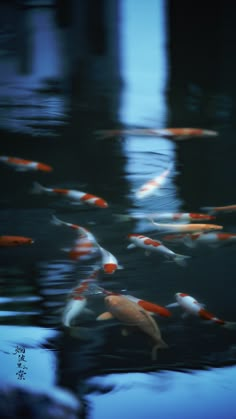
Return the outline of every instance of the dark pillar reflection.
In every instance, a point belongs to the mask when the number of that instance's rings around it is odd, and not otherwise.
[[[236,42],[235,21],[235,1],[230,1],[225,4],[218,0],[214,2],[180,0],[180,1],[169,0],[169,41],[170,71],[168,97],[170,110],[169,126],[187,127],[198,127],[209,129],[218,130],[220,134],[217,140],[213,142],[205,140],[200,142],[196,140],[188,143],[177,145],[177,159],[179,163],[181,173],[178,179],[181,197],[190,210],[197,209],[203,205],[217,204],[230,202],[232,190],[230,183],[233,174],[222,157],[222,145],[227,146],[233,139],[232,129],[235,125],[235,106],[236,84],[235,80],[236,62],[234,51],[234,46]],[[217,188],[220,184],[224,185],[224,195],[219,198]]]

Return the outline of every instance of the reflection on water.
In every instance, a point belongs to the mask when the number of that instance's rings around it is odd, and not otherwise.
[[[0,165],[1,193],[0,225],[2,234],[32,237],[35,241],[30,247],[0,248],[0,283],[1,287],[0,308],[0,327],[3,335],[0,357],[8,362],[3,375],[15,376],[15,365],[9,354],[17,343],[25,345],[30,365],[27,378],[37,383],[38,378],[53,384],[58,383],[75,391],[83,392],[82,377],[109,372],[196,368],[236,363],[235,332],[202,322],[196,317],[182,318],[179,308],[173,308],[171,318],[158,317],[157,322],[169,348],[158,352],[157,362],[151,360],[151,339],[134,329],[126,337],[117,321],[97,322],[96,317],[106,310],[103,295],[88,295],[88,315],[75,316],[71,329],[62,326],[62,314],[71,290],[87,279],[97,267],[98,259],[76,262],[70,259],[67,251],[75,245],[77,233],[71,229],[52,225],[52,214],[64,221],[85,227],[93,234],[100,246],[115,256],[123,268],[110,275],[100,270],[96,284],[114,292],[127,294],[165,306],[173,302],[176,291],[191,294],[220,318],[235,321],[234,292],[235,250],[234,246],[214,248],[187,248],[183,244],[172,248],[178,253],[188,254],[192,257],[185,268],[164,262],[163,257],[153,254],[146,256],[141,249],[128,250],[127,235],[135,232],[153,234],[153,227],[148,220],[136,220],[124,223],[116,221],[115,214],[134,214],[138,212],[185,211],[198,212],[202,206],[234,203],[234,132],[230,123],[230,114],[233,110],[232,102],[227,94],[211,94],[214,111],[210,120],[201,98],[204,88],[190,80],[188,93],[183,94],[188,111],[180,117],[182,110],[174,102],[167,103],[168,76],[173,74],[169,61],[167,20],[168,12],[165,2],[150,1],[149,5],[136,7],[136,0],[112,2],[105,18],[100,20],[98,29],[105,36],[86,38],[86,25],[74,26],[72,32],[56,21],[54,8],[27,8],[21,10],[22,42],[27,39],[25,55],[7,45],[12,41],[10,28],[5,28],[6,42],[2,38],[2,49],[12,51],[0,56],[0,69],[2,77],[0,105],[1,111],[0,122],[3,139],[1,154],[26,158],[52,165],[53,173],[20,173]],[[98,141],[93,132],[100,129],[110,129],[121,126],[136,127],[149,126],[159,128],[174,126],[193,126],[219,130],[219,137],[209,140],[202,138],[176,144],[168,139],[125,135],[121,140],[114,138]],[[76,189],[102,197],[110,204],[106,209],[72,205],[62,198],[31,194],[33,181],[49,187]],[[140,186],[162,173],[171,164],[171,172],[159,196],[154,194],[143,200],[137,199],[135,193]],[[228,232],[235,232],[235,214],[226,214],[216,219]],[[75,17],[75,23],[80,21],[82,15],[95,19],[92,9],[80,1],[80,16]],[[12,3],[5,12],[10,25],[15,18]],[[78,55],[66,53],[77,41],[76,35],[81,41],[78,46]],[[178,77],[172,86],[169,98],[178,96]],[[149,31],[138,31],[145,22],[149,22]],[[113,18],[116,22],[115,26],[105,24],[107,18],[111,23]],[[117,12],[119,8],[121,19],[117,26]],[[113,59],[122,66],[115,68]],[[101,17],[105,7],[101,1]],[[124,81],[121,87],[119,70]],[[96,73],[97,69],[104,68],[104,72]],[[131,15],[134,5],[136,13]]]

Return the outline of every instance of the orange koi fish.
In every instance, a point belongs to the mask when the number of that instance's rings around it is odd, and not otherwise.
[[[29,160],[21,159],[23,158],[4,156],[0,156],[0,162],[2,162],[12,167],[17,171],[37,171],[37,170],[45,172],[50,172],[54,169],[52,167],[43,163]]]
[[[148,335],[154,340],[155,344],[152,350],[152,359],[155,360],[157,350],[163,348],[167,348],[168,346],[162,338],[160,330],[157,324],[147,312],[147,311],[134,302],[128,300],[125,296],[119,295],[109,295],[105,297],[105,303],[109,312],[104,313],[97,318],[97,320],[106,320],[113,317],[117,319],[121,322],[127,325],[131,326],[135,326]]]
[[[186,318],[186,315],[191,314],[199,317],[204,320],[210,321],[217,324],[225,327],[231,329],[229,328],[235,329],[236,327],[236,323],[234,322],[227,322],[223,320],[218,318],[213,314],[209,312],[204,308],[205,306],[199,302],[189,295],[184,293],[176,293],[175,296],[177,303],[173,303],[166,306],[169,307],[179,306],[184,309]]]
[[[129,214],[114,214],[114,218],[115,217],[117,221],[132,221],[145,219],[150,220],[150,219],[160,221],[173,221],[186,222],[204,220],[211,220],[215,219],[215,216],[206,214],[196,213],[174,213],[162,212],[158,212],[156,213],[136,213],[128,215]]]
[[[11,247],[23,245],[32,244],[34,243],[34,240],[32,238],[20,236],[0,236],[0,247]]]
[[[163,237],[162,238],[163,241],[175,243],[182,243],[189,247],[194,247],[199,244],[205,244],[209,246],[215,247],[223,244],[236,242],[236,234],[234,233],[221,233],[213,232],[211,233],[204,233],[186,234],[188,233],[182,234],[175,234],[167,235]]]
[[[170,173],[170,169],[165,169],[161,174],[145,183],[139,188],[135,194],[136,196],[136,198],[141,199],[145,198],[153,194],[165,184],[167,177]]]
[[[140,234],[130,234],[129,233],[128,238],[131,242],[132,243],[128,246],[128,250],[129,249],[136,247],[140,247],[146,250],[145,254],[149,255],[148,254],[153,251],[162,254],[170,261],[173,261],[182,266],[185,266],[186,262],[186,260],[190,258],[190,256],[178,254],[174,252],[165,246],[164,247],[163,243],[157,240],[154,240],[148,237],[144,236]]]
[[[114,137],[118,137],[126,135],[128,136],[132,135],[137,136],[150,136],[161,137],[174,140],[183,140],[198,137],[214,137],[218,135],[217,131],[201,129],[202,128],[168,128],[162,129],[148,128],[146,129],[129,129],[107,130],[100,130],[95,132],[98,138],[103,139]]]
[[[210,224],[181,224],[180,223],[172,224],[157,223],[152,220],[151,219],[152,224],[156,226],[158,231],[180,232],[187,233],[207,232],[215,230],[220,230],[224,227],[220,225]]]
[[[74,247],[70,249],[63,249],[69,252],[69,258],[76,261],[81,260],[86,260],[99,254],[100,247],[97,242],[95,238],[91,232],[85,228],[77,225],[65,222],[61,220],[54,216],[52,218],[52,224],[60,226],[60,225],[64,225],[77,231],[80,237],[76,241]]]
[[[37,194],[43,193],[51,195],[60,196],[68,199],[74,204],[83,204],[83,203],[97,207],[102,208],[106,208],[108,207],[108,203],[103,199],[94,195],[80,191],[76,190],[65,189],[59,188],[48,188],[43,186],[36,182],[34,182],[31,192]]]
[[[235,212],[236,210],[236,204],[232,204],[234,205],[223,206],[213,207],[202,207],[202,211],[203,210],[211,214],[218,213],[231,212]]]

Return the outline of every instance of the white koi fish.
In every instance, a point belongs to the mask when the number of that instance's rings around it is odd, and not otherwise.
[[[87,300],[85,297],[78,295],[74,296],[76,297],[69,299],[64,309],[62,316],[62,322],[64,326],[69,327],[71,326],[71,322],[83,312],[87,304]]]
[[[229,328],[235,329],[236,327],[236,323],[234,322],[228,322],[218,318],[213,314],[206,310],[204,305],[200,303],[192,297],[190,295],[183,293],[176,293],[175,296],[177,303],[173,303],[166,306],[166,307],[170,307],[179,306],[184,309],[186,315],[190,314],[196,316],[197,316],[204,320],[210,321],[217,324],[225,327],[231,329]]]
[[[76,190],[57,188],[47,188],[36,182],[34,182],[31,192],[37,194],[43,193],[51,195],[60,196],[68,199],[73,202],[71,203],[78,204],[83,204],[83,203],[97,207],[102,208],[106,208],[108,207],[108,203],[103,199],[94,195],[80,191]]]
[[[13,168],[17,171],[25,172],[26,171],[37,171],[50,172],[54,169],[52,167],[46,164],[40,162],[29,160],[24,159],[16,157],[4,156],[0,156],[0,162],[4,163],[9,166]]]
[[[161,223],[157,223],[152,220],[150,220],[155,227],[156,227],[158,231],[178,232],[189,233],[207,232],[215,230],[219,230],[223,229],[223,226],[219,225],[211,224],[202,224],[198,223],[190,224],[183,224],[179,223],[173,224],[165,223],[167,224]]]
[[[129,233],[128,238],[131,242],[131,244],[127,247],[130,249],[135,247],[139,247],[144,249],[146,250],[146,254],[148,254],[153,251],[162,254],[170,261],[173,261],[182,266],[185,266],[186,262],[186,260],[190,258],[190,256],[178,254],[174,252],[165,246],[164,247],[163,243],[157,240],[154,240],[148,237],[144,236],[140,234],[130,234]]]
[[[100,250],[102,258],[101,262],[102,264],[103,269],[106,274],[113,274],[117,269],[121,269],[123,268],[119,265],[117,260],[115,256],[108,251],[102,247],[100,245]]]
[[[212,247],[216,247],[224,244],[236,242],[236,234],[232,233],[221,233],[213,232],[211,233],[204,233],[186,234],[188,233],[182,234],[173,234],[162,237],[162,240],[171,243],[180,243],[192,248],[197,246],[199,244],[207,245]]]
[[[170,169],[169,168],[165,170],[159,175],[145,183],[137,190],[135,194],[136,198],[141,199],[145,198],[157,192],[166,183],[167,177],[170,173]]]
[[[114,214],[114,216],[117,220],[118,221],[131,221],[147,219],[148,220],[152,219],[160,222],[165,221],[189,222],[193,221],[206,220],[211,220],[215,219],[215,216],[206,214],[196,213],[178,213],[158,212],[156,213],[136,213],[128,215],[129,214]]]
[[[76,241],[74,247],[68,250],[70,259],[77,261],[80,260],[86,260],[98,255],[100,247],[96,240],[94,236],[90,231],[83,227],[63,221],[54,216],[52,218],[52,224],[57,225],[64,225],[77,231],[80,237]]]
[[[236,210],[236,204],[232,204],[234,205],[221,206],[211,207],[202,207],[202,211],[203,210],[211,214],[222,213],[231,212],[235,212]]]
[[[214,137],[218,135],[217,131],[201,129],[202,128],[167,128],[163,129],[149,128],[144,129],[128,129],[106,130],[102,130],[94,132],[98,138],[102,139],[114,137],[119,137],[124,135],[145,136],[150,136],[161,137],[174,140],[183,140],[198,137]]]

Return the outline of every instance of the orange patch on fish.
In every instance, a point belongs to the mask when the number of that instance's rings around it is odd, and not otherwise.
[[[149,245],[156,247],[160,246],[161,244],[160,242],[153,240],[149,238],[148,238],[144,240],[144,244]]]
[[[64,195],[68,194],[68,190],[67,189],[55,188],[54,187],[53,192]]]
[[[159,314],[160,315],[165,317],[169,317],[171,316],[171,312],[167,309],[166,308],[150,302],[142,300],[141,300],[137,302],[141,307],[150,312]]]

